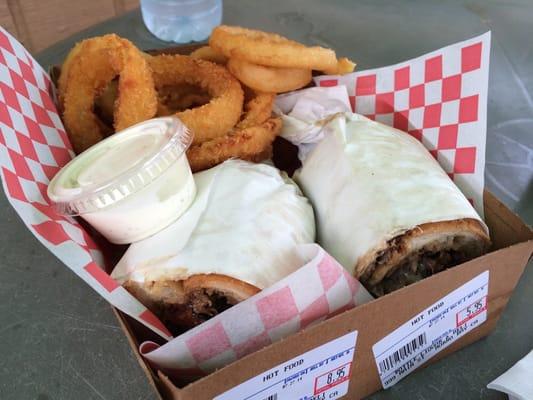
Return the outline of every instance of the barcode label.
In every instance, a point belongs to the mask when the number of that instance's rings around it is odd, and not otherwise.
[[[485,271],[438,301],[405,323],[376,343],[373,348],[376,365],[383,387],[388,388],[406,376],[435,355],[461,337],[484,322],[487,316],[489,271]]]
[[[274,367],[248,380],[217,396],[212,400],[293,400],[297,399],[314,400],[334,400],[346,396],[352,375],[352,366],[357,338],[357,331],[354,331],[330,341]]]
[[[392,368],[403,362],[407,359],[411,357],[420,347],[426,345],[426,334],[425,332],[420,335],[380,362],[379,365],[380,373],[387,372]]]

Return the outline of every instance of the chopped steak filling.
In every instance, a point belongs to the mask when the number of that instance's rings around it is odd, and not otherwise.
[[[387,248],[377,253],[375,260],[365,271],[360,280],[372,294],[377,297],[384,295],[437,273],[447,268],[455,266],[479,256],[485,251],[468,237],[460,235],[450,236],[428,243],[417,251],[402,259],[395,265],[391,265],[386,276],[379,282],[371,284],[372,277],[377,268],[389,264],[395,258],[404,251],[405,239],[411,232],[396,237],[387,241]]]
[[[230,298],[221,292],[211,289],[197,289],[189,295],[189,300],[185,304],[169,303],[166,302],[158,304],[156,313],[170,330],[174,335],[182,333],[191,327],[198,325],[224,311],[237,303],[235,299]]]
[[[388,264],[392,258],[394,254],[400,251],[402,247],[402,241],[399,236],[392,239],[387,242],[387,248],[378,252],[375,259],[373,263],[367,267],[360,279],[363,283],[369,280],[377,267],[379,266]]]
[[[194,315],[198,318],[204,321],[224,311],[234,305],[237,301],[230,299],[225,295],[215,290],[209,289],[202,289],[192,293],[190,297],[190,306]]]
[[[378,297],[384,295],[437,273],[445,269],[462,263],[471,258],[468,255],[461,251],[452,250],[448,249],[434,252],[422,250],[406,260],[395,269],[393,273],[374,286],[367,286],[367,288],[374,296]]]

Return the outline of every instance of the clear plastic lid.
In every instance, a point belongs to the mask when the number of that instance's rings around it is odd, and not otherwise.
[[[103,140],[77,156],[61,169],[48,185],[48,196],[59,213],[66,215],[77,215],[95,212],[114,205],[129,196],[141,190],[163,174],[167,169],[182,157],[186,157],[185,152],[192,142],[192,135],[176,116],[153,119],[134,125]]]

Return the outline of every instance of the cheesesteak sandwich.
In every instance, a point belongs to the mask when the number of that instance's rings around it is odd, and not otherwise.
[[[313,243],[315,238],[315,227],[312,207],[293,181],[274,167],[231,159],[216,167],[194,175],[198,192],[196,200],[181,218],[166,229],[147,239],[131,245],[113,272],[113,277],[153,312],[175,333],[195,326],[280,280],[301,266],[301,261],[296,249],[299,244]]]
[[[453,266],[482,255],[489,247],[488,229],[471,204],[422,144],[408,134],[358,115],[349,113],[329,123],[323,138],[306,157],[295,179],[313,205],[317,221],[317,241],[376,296],[380,296]]]

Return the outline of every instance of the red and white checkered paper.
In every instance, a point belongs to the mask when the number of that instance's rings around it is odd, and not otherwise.
[[[0,175],[7,199],[36,238],[67,266],[114,306],[142,323],[166,339],[173,337],[156,316],[147,309],[104,271],[102,252],[76,219],[57,214],[51,205],[46,193],[49,181],[74,155],[52,97],[52,84],[48,75],[23,46],[0,26]]]
[[[483,216],[483,200],[486,130],[486,117],[490,44],[490,31],[482,35],[441,49],[411,60],[391,66],[352,73],[342,76],[320,76],[315,78],[315,83],[322,87],[342,85],[347,87],[352,110],[369,118],[407,132],[422,142],[478,211]]]
[[[301,245],[298,249],[305,265],[279,282],[174,339],[160,347],[152,342],[144,342],[140,348],[141,353],[148,361],[171,377],[182,378],[197,378],[298,331],[310,325],[324,320],[372,299],[366,290],[335,260],[316,244]]]

